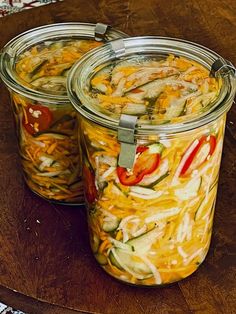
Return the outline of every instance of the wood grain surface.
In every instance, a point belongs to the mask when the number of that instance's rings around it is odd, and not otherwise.
[[[22,177],[12,116],[7,90],[1,82],[0,90],[0,268],[0,300],[33,314],[74,313],[72,309],[84,313],[143,313],[147,314],[198,313],[234,314],[236,310],[236,246],[235,241],[236,197],[236,111],[233,107],[229,113],[224,148],[211,247],[206,260],[196,273],[177,284],[162,288],[136,288],[118,282],[107,275],[96,263],[89,248],[85,211],[83,207],[69,207],[50,204],[36,196],[25,186]],[[232,0],[199,0],[193,1],[161,0],[131,1],[109,0],[65,0],[65,1],[14,14],[0,19],[0,47],[17,34],[34,27],[49,23],[71,21],[107,23],[131,35],[158,35],[183,38],[202,44],[216,51],[224,57],[236,64],[236,2]],[[11,289],[21,293],[12,292]]]

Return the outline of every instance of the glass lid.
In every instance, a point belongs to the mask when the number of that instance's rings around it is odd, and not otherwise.
[[[181,127],[187,123],[200,120],[218,107],[230,92],[231,83],[229,77],[220,73],[219,68],[213,75],[212,66],[219,56],[208,49],[192,43],[176,39],[156,37],[138,37],[121,40],[117,40],[95,50],[82,59],[72,70],[68,82],[69,93],[72,101],[80,113],[102,124],[106,123],[115,126],[119,125],[121,115],[128,115],[137,117],[137,124],[139,128],[149,128],[165,126],[165,128]]]
[[[107,41],[122,37],[128,37],[124,33],[114,29],[107,25],[100,23],[96,24],[84,23],[58,23],[44,26],[30,30],[16,37],[7,44],[3,50],[1,66],[3,75],[5,80],[12,85],[11,87],[17,88],[17,83],[20,90],[27,90],[32,93],[37,92],[40,96],[45,94],[51,96],[67,97],[66,86],[66,78],[69,71],[73,64],[89,51],[104,44]]]
[[[24,85],[25,85],[32,89],[42,92],[53,94],[66,95],[66,79],[68,72],[74,63],[82,57],[85,53],[94,48],[101,46],[103,42],[98,42],[93,39],[82,39],[77,37],[69,39],[55,39],[41,42],[29,48],[19,55],[15,61],[15,72]]]

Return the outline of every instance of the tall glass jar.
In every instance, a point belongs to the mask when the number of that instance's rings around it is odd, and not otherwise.
[[[66,88],[66,77],[72,65],[88,51],[101,45],[107,41],[126,36],[125,34],[104,24],[72,23],[61,23],[44,26],[30,30],[12,39],[3,49],[1,57],[1,77],[8,88],[10,93],[12,106],[16,123],[16,128],[25,181],[32,191],[44,198],[51,201],[68,204],[80,204],[84,203],[81,175],[81,152],[77,129],[76,113],[67,97]]]
[[[80,129],[84,158],[83,169],[90,241],[93,253],[98,262],[108,274],[122,281],[137,285],[165,285],[179,280],[192,274],[204,260],[209,248],[211,236],[225,126],[226,114],[232,104],[235,93],[235,69],[232,64],[206,48],[183,40],[155,37],[136,37],[112,42],[91,52],[73,67],[68,78],[68,86],[69,98],[80,115]]]

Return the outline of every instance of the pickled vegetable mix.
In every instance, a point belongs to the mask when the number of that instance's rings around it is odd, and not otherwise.
[[[80,125],[84,154],[84,174],[85,194],[87,203],[91,246],[97,260],[107,273],[120,280],[137,285],[162,285],[177,281],[188,276],[195,271],[204,259],[209,249],[214,211],[225,124],[225,114],[214,121],[191,130],[169,134],[158,132],[136,135],[136,151],[132,169],[119,165],[119,156],[121,152],[121,143],[117,132],[108,126],[97,125],[86,117],[81,117]],[[167,57],[159,58],[138,56],[121,59],[96,67],[89,78],[91,84],[83,92],[91,98],[91,108],[95,108],[101,114],[118,119],[122,114],[138,116],[137,125],[173,125],[196,119],[211,108],[221,91],[222,82],[221,78],[211,77],[208,69],[201,64],[184,57],[170,55]]]
[[[20,146],[25,178],[27,183],[32,190],[45,198],[60,202],[73,203],[79,203],[83,202],[83,191],[81,179],[81,154],[78,137],[76,113],[70,103],[59,104],[55,103],[35,101],[13,92],[12,96]],[[84,53],[102,44],[92,40],[82,40],[76,39],[72,40],[50,41],[34,46],[20,55],[16,64],[16,72],[22,80],[23,84],[34,90],[44,93],[56,95],[66,95],[66,77],[69,70],[76,60],[78,60]]]
[[[132,58],[106,65],[96,72],[91,81],[91,96],[95,98],[95,103],[100,107],[103,112],[109,112],[115,115],[123,114],[127,114],[139,116],[139,123],[159,124],[180,122],[198,115],[207,110],[216,99],[219,93],[221,85],[221,81],[209,76],[209,71],[201,65],[191,60],[181,57],[177,57],[171,55],[165,59],[157,60],[154,58],[144,58],[142,59]]]
[[[84,167],[85,183],[85,193],[89,210],[88,216],[91,242],[91,246],[97,260],[108,273],[120,280],[139,285],[154,285],[167,284],[185,278],[196,270],[206,256],[210,243],[219,170],[223,140],[225,116],[207,128],[202,128],[195,133],[187,134],[181,137],[166,140],[156,137],[144,138],[138,143],[135,162],[133,169],[123,168],[117,165],[120,148],[115,134],[102,127],[98,128],[83,118],[81,125],[83,132],[83,141],[86,148],[86,158]]]
[[[31,85],[31,88],[52,93],[66,94],[66,77],[72,65],[88,51],[101,45],[101,43],[94,40],[80,39],[73,40],[68,40],[50,41],[39,44],[26,51],[19,56],[16,66],[16,72],[22,80]]]

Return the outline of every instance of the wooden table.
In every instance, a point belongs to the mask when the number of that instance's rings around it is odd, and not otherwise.
[[[236,112],[233,108],[229,114],[226,134],[212,241],[209,253],[205,261],[198,271],[188,278],[169,287],[148,289],[127,286],[114,280],[101,270],[93,258],[89,247],[84,208],[55,206],[46,202],[31,193],[23,183],[7,90],[1,84],[0,95],[0,206],[0,300],[33,314],[42,313],[74,313],[73,309],[83,313],[172,313],[235,313],[236,304],[235,265],[236,258],[235,229],[236,187]],[[110,24],[132,35],[158,35],[183,38],[194,41],[209,47],[236,64],[235,44],[236,40],[236,2],[232,0],[200,0],[196,1],[166,0],[127,1],[109,0],[64,0],[66,1],[22,12],[0,19],[1,34],[0,47],[16,35],[31,28],[48,23],[69,21],[94,22],[98,21]]]

